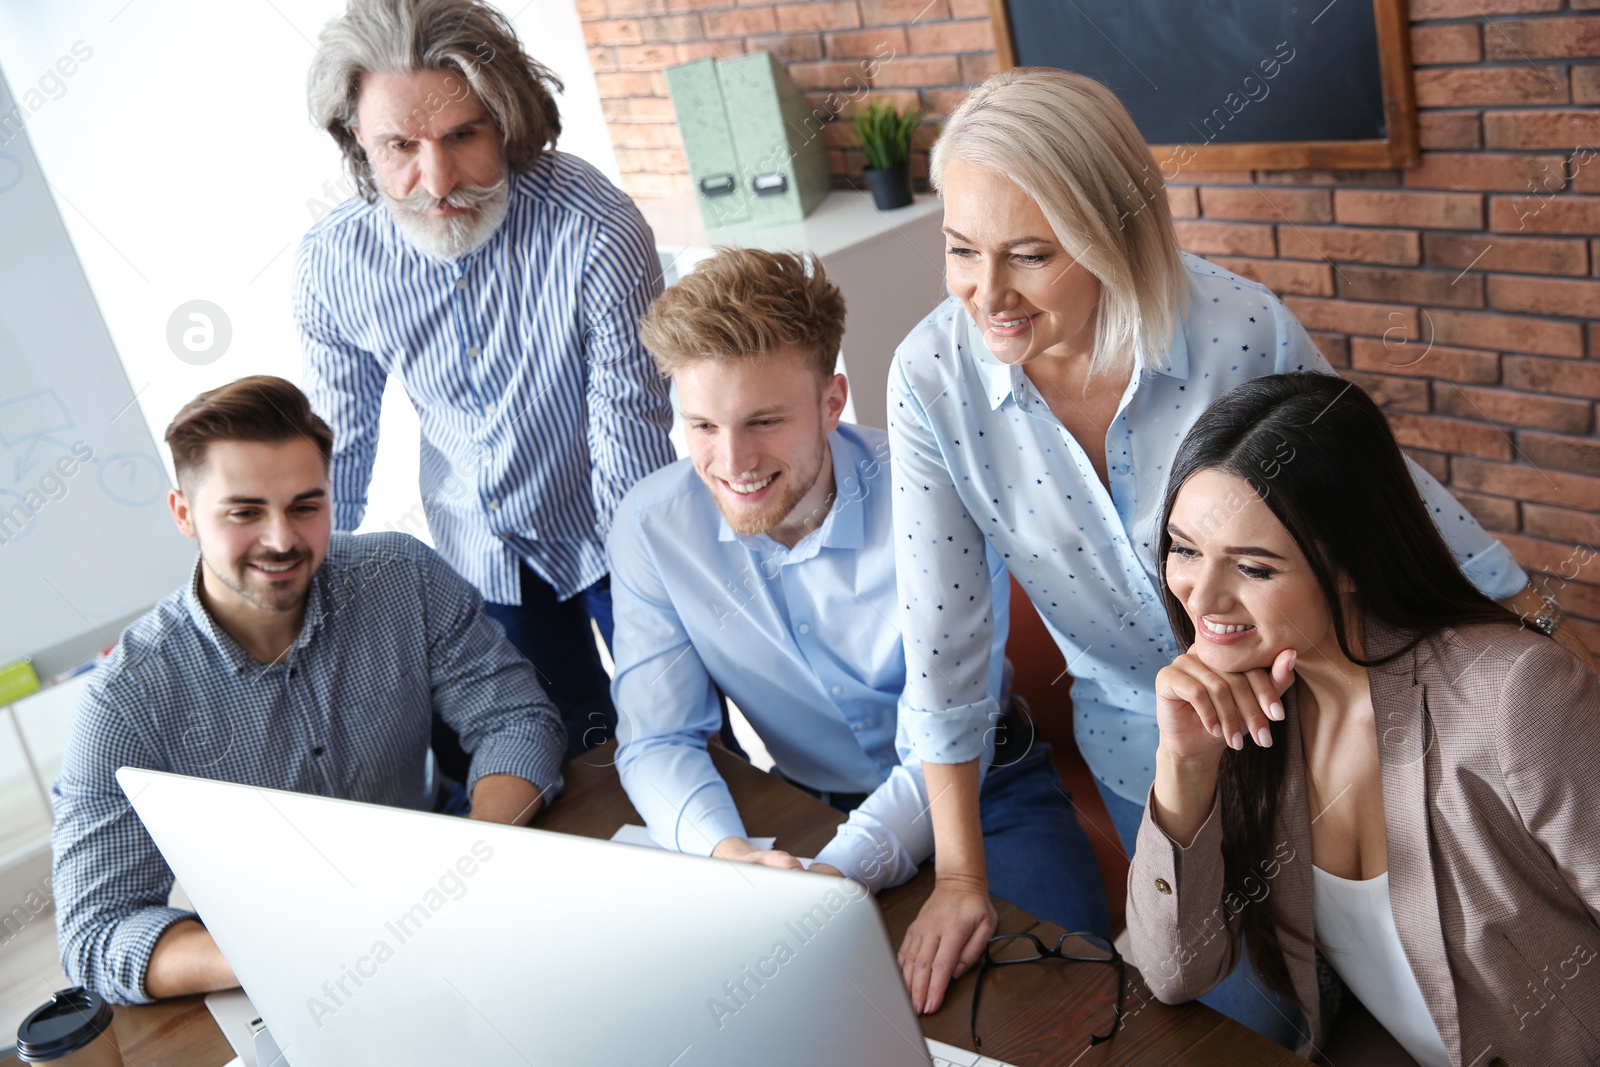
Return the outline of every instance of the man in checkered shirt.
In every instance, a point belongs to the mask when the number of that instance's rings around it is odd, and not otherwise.
[[[167,906],[174,878],[113,776],[119,767],[132,766],[413,809],[447,811],[489,821],[525,825],[560,788],[565,729],[530,665],[483,612],[481,596],[430,549],[404,534],[333,534],[328,474],[333,435],[294,384],[265,376],[246,378],[196,397],[166,431],[180,485],[168,498],[178,528],[198,543],[199,557],[191,581],[132,624],[91,679],[75,716],[53,797],[56,820],[52,837],[59,945],[66,974],[115,1002],[133,1003],[236,986],[238,980],[196,914]],[[426,763],[434,711],[456,730],[472,760],[465,788],[430,781]]]

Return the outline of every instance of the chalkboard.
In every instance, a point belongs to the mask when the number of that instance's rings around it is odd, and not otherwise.
[[[1404,0],[1044,0],[991,0],[1001,66],[1048,66],[1086,74],[1107,85],[1126,106],[1169,177],[1184,169],[1407,166],[1418,162],[1415,111]]]
[[[193,544],[177,532],[166,506],[168,477],[21,121],[28,113],[0,78],[0,116],[14,119],[0,133],[0,441],[0,666],[30,655],[43,681],[115,642],[121,626],[181,584],[196,557]]]

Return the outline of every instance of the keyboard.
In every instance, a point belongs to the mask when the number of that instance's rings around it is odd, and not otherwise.
[[[925,1039],[928,1050],[934,1067],[1012,1067],[1012,1065],[960,1048],[930,1039]]]

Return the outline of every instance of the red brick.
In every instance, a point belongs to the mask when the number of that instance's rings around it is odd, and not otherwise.
[[[1466,153],[1423,153],[1422,166],[1403,172],[1406,187],[1420,188],[1509,191],[1523,192],[1532,189],[1545,188],[1552,192],[1560,191],[1566,184],[1565,157],[1552,155],[1540,156],[1516,154]]]
[[[1482,308],[1485,304],[1482,275],[1444,271],[1387,268],[1345,265],[1337,273],[1337,294],[1345,298],[1462,307]]]
[[[1266,259],[1247,259],[1211,257],[1211,261],[1227,270],[1262,283],[1275,292],[1317,296],[1333,296],[1332,270],[1328,264]]]
[[[906,30],[902,27],[885,26],[861,30],[826,34],[825,45],[827,56],[835,58],[874,57],[881,61],[889,57],[908,54],[909,48]]]
[[[1504,359],[1504,384],[1509,387],[1537,392],[1600,399],[1600,360],[1551,360],[1518,355],[1507,355]]]
[[[623,191],[633,198],[655,198],[671,196],[678,190],[672,176],[640,173],[622,173],[620,185]]]
[[[1516,14],[1559,10],[1563,5],[1564,0],[1411,0],[1409,7],[1409,17],[1413,20],[1456,18],[1481,18],[1487,15],[1502,14]]]
[[[1534,195],[1521,197],[1495,196],[1490,199],[1489,229],[1500,232],[1512,232],[1570,234],[1600,234],[1600,198],[1572,197],[1546,198]]]
[[[1526,569],[1564,576],[1594,577],[1597,561],[1593,552],[1587,548],[1580,550],[1576,546],[1514,534],[1506,534],[1499,538],[1512,553],[1514,558]]]
[[[964,18],[987,17],[990,12],[989,0],[949,0],[950,14],[956,18]]]
[[[1385,339],[1355,337],[1351,339],[1351,365],[1355,368],[1386,373],[1484,384],[1497,382],[1500,376],[1499,355],[1494,352],[1432,344],[1425,340],[1408,340],[1398,335]]]
[[[994,32],[987,18],[962,21],[914,24],[907,29],[911,50],[918,55],[992,51],[995,46]]]
[[[1345,368],[1350,366],[1350,338],[1342,334],[1317,331],[1307,331],[1311,339],[1332,366]]]
[[[1442,484],[1448,484],[1450,479],[1451,458],[1447,455],[1426,450],[1403,448],[1402,453],[1415,462]]]
[[[614,144],[619,147],[631,148],[682,147],[681,138],[676,125],[621,121],[610,124],[610,130]]]
[[[1600,475],[1600,441],[1592,437],[1580,437],[1532,431],[1523,431],[1518,434],[1518,443],[1524,456],[1528,461],[1541,467],[1549,467],[1591,475]],[[1600,498],[1593,503],[1600,507]]]
[[[702,39],[703,29],[700,17],[695,14],[675,14],[664,17],[641,19],[640,23],[644,41],[663,41],[682,42]]]
[[[676,116],[670,99],[642,97],[626,101],[628,108],[627,114],[633,121],[676,123]]]
[[[932,22],[950,19],[950,12],[946,0],[860,0],[860,7],[863,23],[867,25],[890,24],[908,24],[912,22]]]
[[[1524,507],[1524,529],[1531,535],[1574,544],[1595,545],[1600,543],[1600,518],[1595,513],[1564,509],[1538,504],[1529,504]],[[1566,610],[1572,611],[1575,606],[1566,594],[1574,587],[1568,586],[1555,594]],[[1580,593],[1578,597],[1590,614],[1600,603]],[[1590,590],[1600,593],[1600,589],[1589,585]]]
[[[1348,170],[1309,169],[1305,170],[1264,170],[1255,172],[1255,183],[1265,185],[1289,185],[1327,187],[1331,186],[1396,187],[1400,184],[1399,172],[1393,169],[1371,170],[1356,169]]]
[[[1337,261],[1373,262],[1400,265],[1416,265],[1420,260],[1419,236],[1416,231],[1280,225],[1277,234],[1280,257],[1291,259],[1329,259]]]
[[[600,97],[626,97],[631,98],[655,96],[657,86],[655,74],[644,72],[616,72],[596,74],[596,84]]]
[[[1570,149],[1582,145],[1593,145],[1600,141],[1600,110],[1565,109],[1534,111],[1495,111],[1484,114],[1484,143],[1486,148],[1526,149]]]
[[[1480,105],[1496,106],[1542,104],[1563,104],[1569,102],[1566,67],[1520,65],[1509,67],[1452,68],[1418,70],[1414,73],[1418,105],[1423,108]]]
[[[960,82],[959,64],[957,59],[951,56],[931,57],[907,57],[892,58],[879,64],[871,83],[875,86],[917,88],[953,85]]]
[[[774,7],[759,7],[707,12],[702,16],[706,35],[710,37],[739,37],[777,33],[779,29]]]
[[[1571,79],[1572,102],[1580,104],[1600,104],[1600,66],[1590,65],[1572,67]]]
[[[1520,506],[1514,501],[1453,489],[1451,495],[1486,529],[1516,533],[1520,527],[1518,516]]]
[[[1565,168],[1565,173],[1570,176],[1573,191],[1586,194],[1600,193],[1600,166],[1595,166],[1593,155],[1586,155],[1581,150],[1569,159]]]
[[[942,118],[952,113],[967,96],[969,88],[953,89],[925,90],[921,95],[922,105],[932,118]]]
[[[1509,461],[1513,454],[1512,441],[1505,433],[1489,425],[1457,419],[1390,411],[1386,413],[1396,438],[1402,445]]]
[[[750,51],[757,51],[761,49],[747,49],[745,41],[740,39],[725,39],[711,40],[704,39],[697,41],[677,44],[678,63],[686,63],[708,58],[721,60]]]
[[[1483,224],[1482,196],[1462,193],[1397,192],[1372,192],[1340,189],[1334,192],[1335,216],[1340,223],[1363,225],[1410,226],[1443,229],[1480,229]]]
[[[1589,259],[1582,239],[1526,238],[1484,234],[1472,235],[1434,232],[1423,235],[1424,258],[1430,265],[1460,269],[1547,274],[1583,275],[1587,273]]]
[[[1527,466],[1490,463],[1462,457],[1453,464],[1452,486],[1508,497],[1583,508],[1593,507],[1596,500],[1600,500],[1600,479],[1551,470],[1541,471]]]
[[[1418,66],[1452,63],[1475,63],[1482,59],[1482,47],[1479,24],[1471,23],[1426,25],[1414,26],[1410,29],[1413,63]]]
[[[1246,188],[1201,188],[1200,194],[1203,213],[1208,218],[1306,222],[1332,222],[1332,206],[1329,190],[1311,189],[1264,188],[1257,186]]]
[[[597,46],[588,48],[591,69],[597,73],[605,73],[617,71],[616,48]]]
[[[1591,357],[1600,356],[1600,323],[1591,323],[1587,325],[1588,341],[1588,352]]]
[[[807,2],[782,5],[776,8],[779,29],[783,32],[801,32],[819,30],[842,30],[861,26],[859,9],[853,0],[807,0]]]
[[[796,84],[803,89],[852,88],[868,84],[867,72],[863,62],[845,62],[825,61],[819,62],[789,64],[787,69],[790,76]]]
[[[1589,619],[1600,620],[1600,585],[1557,577],[1547,583],[1549,592],[1558,598],[1564,610],[1569,616],[1582,616]],[[1600,572],[1585,575],[1600,583]],[[1586,544],[1592,547],[1596,543],[1592,534]],[[1573,568],[1569,567],[1568,574],[1573,573]]]
[[[1587,58],[1600,54],[1600,20],[1585,16],[1531,20],[1502,20],[1487,24],[1484,36],[1486,58],[1525,63],[1528,59],[1572,57]]]
[[[1440,343],[1515,352],[1532,352],[1540,354],[1577,357],[1583,355],[1583,336],[1577,324],[1521,316],[1465,311],[1439,310],[1429,312],[1427,317],[1432,329],[1431,339]]]
[[[1192,187],[1172,186],[1167,186],[1165,190],[1171,214],[1175,218],[1193,218],[1199,215],[1199,206],[1197,190]]]
[[[1414,378],[1396,377],[1345,369],[1340,375],[1366,392],[1381,408],[1414,412],[1427,412],[1429,408],[1428,382]]]
[[[1225,254],[1269,257],[1275,255],[1274,231],[1272,226],[1179,220],[1174,223],[1180,246],[1186,250],[1199,254]]]
[[[1284,302],[1306,328],[1388,338],[1395,341],[1418,338],[1418,319],[1417,308],[1390,304],[1366,303],[1347,300],[1286,296]]]
[[[642,43],[644,39],[640,19],[609,19],[607,20],[584,23],[582,27],[586,43],[590,45],[614,45]]]
[[[604,0],[575,0],[576,13],[581,21],[588,21],[599,20],[607,18],[608,14]]]
[[[607,0],[607,10],[612,15],[645,15],[666,13],[666,0]]]
[[[660,43],[641,45],[623,46],[616,49],[619,69],[626,71],[660,71],[676,63],[677,45]]]
[[[1423,149],[1449,149],[1476,148],[1482,146],[1481,112],[1457,112],[1425,111],[1418,114],[1419,143]]]
[[[1176,176],[1167,180],[1183,184],[1208,185],[1249,185],[1252,181],[1251,171],[1213,171],[1185,168],[1180,168]],[[1163,177],[1172,174],[1177,166],[1176,155],[1179,149],[1174,147],[1172,157],[1160,160]]]
[[[1575,433],[1586,432],[1590,424],[1590,405],[1581,401],[1559,399],[1545,396],[1439,382],[1435,384],[1433,393],[1435,409],[1441,413],[1480,420],[1508,426],[1540,428]]]
[[[1570,614],[1562,623],[1563,627],[1568,627],[1580,639],[1596,658],[1600,660],[1600,625]]]
[[[823,42],[820,33],[792,33],[748,38],[746,44],[751,52],[769,51],[784,64],[822,60],[824,53]]]
[[[963,55],[959,57],[959,63],[962,82],[974,85],[986,79],[997,71],[998,65],[994,52]]]
[[[1555,279],[1502,275],[1496,275],[1489,279],[1488,292],[1490,303],[1496,309],[1546,315],[1600,317],[1600,281]]]

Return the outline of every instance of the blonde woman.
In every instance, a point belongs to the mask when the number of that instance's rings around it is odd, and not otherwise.
[[[901,961],[917,1008],[937,1010],[949,979],[975,963],[996,922],[988,901],[978,807],[979,761],[997,708],[985,689],[987,644],[994,621],[981,574],[985,542],[996,550],[1040,612],[1070,670],[1075,735],[1130,854],[1154,773],[1157,740],[1155,677],[1180,652],[1159,595],[1155,526],[1171,461],[1187,428],[1211,400],[1245,380],[1283,371],[1332,371],[1297,321],[1267,289],[1179,251],[1158,170],[1132,121],[1110,91],[1090,79],[1057,70],[1018,68],[988,78],[953,114],[934,149],[931,178],[944,199],[948,298],[909,334],[897,351],[889,382],[897,564],[908,682],[901,708],[903,724],[925,769],[936,839],[937,888],[902,944]],[[1413,465],[1411,474],[1462,569],[1483,593],[1548,626],[1560,616],[1534,593],[1512,558],[1430,477]],[[1293,1005],[1242,986],[1254,969],[1241,968],[1205,1001],[1286,1044],[1297,1044],[1302,1021]],[[1261,727],[1291,677],[1258,669],[1229,680],[1246,722]],[[1581,650],[1566,631],[1555,637]]]

